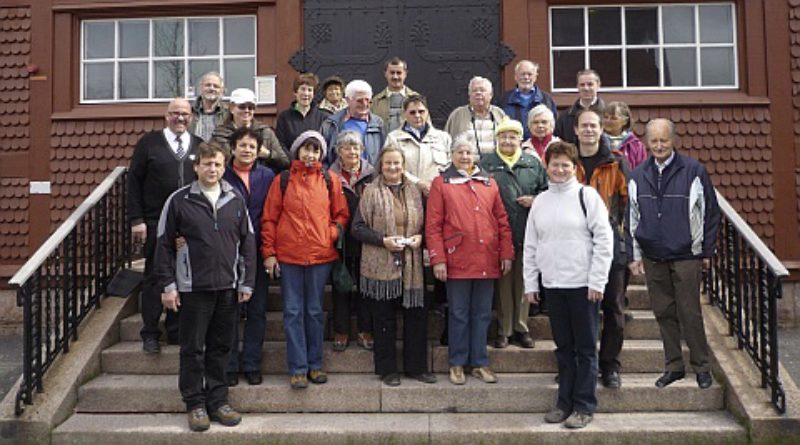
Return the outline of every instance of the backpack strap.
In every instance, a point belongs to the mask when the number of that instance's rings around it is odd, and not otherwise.
[[[588,215],[586,206],[584,198],[584,187],[582,186],[579,191],[579,200],[582,211],[585,217],[588,217]]]

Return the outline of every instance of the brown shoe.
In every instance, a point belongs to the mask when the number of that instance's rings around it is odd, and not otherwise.
[[[191,431],[200,432],[207,431],[210,427],[210,420],[205,408],[199,407],[188,411],[188,424]]]
[[[242,418],[241,414],[234,410],[230,405],[226,403],[215,410],[209,414],[209,418],[214,421],[218,422],[222,425],[232,427],[237,425],[241,422]]]
[[[464,372],[463,367],[459,366],[454,366],[450,368],[449,380],[455,385],[465,385],[466,380]]]
[[[493,371],[487,367],[481,367],[472,369],[472,375],[485,383],[497,383],[497,378]]]
[[[307,377],[310,382],[316,384],[323,384],[328,381],[328,377],[326,373],[320,369],[316,369],[318,370],[313,370],[309,371]]]
[[[365,332],[359,332],[358,335],[357,344],[361,347],[367,350],[372,350],[374,346],[374,341],[371,333]]]
[[[290,376],[290,385],[292,389],[304,389],[308,387],[308,382],[306,374],[298,374]]]
[[[348,334],[334,334],[333,351],[340,352],[346,350],[349,342]]]

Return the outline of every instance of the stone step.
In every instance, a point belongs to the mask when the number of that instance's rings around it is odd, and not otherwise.
[[[561,425],[544,423],[541,414],[519,413],[496,414],[400,413],[246,414],[238,427],[228,428],[215,423],[208,432],[192,435],[188,429],[185,414],[75,414],[53,430],[52,445],[91,445],[95,444],[134,445],[196,445],[228,443],[269,443],[321,445],[357,444],[492,444],[533,443],[549,445],[591,444],[606,445],[645,443],[697,443],[747,444],[747,431],[730,414],[720,411],[682,413],[667,412],[617,413],[598,413],[591,424],[583,430],[568,431]]]
[[[659,339],[660,335],[657,323],[651,310],[629,310],[628,313],[634,318],[625,324],[625,339]],[[269,311],[267,315],[267,319],[265,331],[265,341],[285,341],[285,337],[282,312]],[[140,340],[139,332],[142,326],[141,314],[134,314],[122,320],[120,324],[120,341],[136,341]],[[536,339],[552,339],[549,318],[545,315],[539,315],[534,317],[529,317],[528,324],[532,336]],[[428,338],[433,339],[438,339],[443,329],[444,321],[438,312],[432,311],[429,316],[428,325]],[[402,335],[402,317],[398,315],[398,340]],[[356,339],[355,316],[352,320],[351,339]],[[243,331],[244,322],[239,324],[240,336]],[[497,331],[494,322],[489,332]],[[163,318],[159,328],[164,331]]]
[[[172,345],[162,346],[161,354],[145,354],[139,341],[118,343],[104,350],[101,354],[101,364],[103,372],[115,374],[178,374],[179,347]],[[491,366],[495,371],[505,373],[556,372],[555,346],[552,340],[538,340],[535,349],[523,349],[512,345],[504,349],[488,348]],[[663,352],[661,340],[627,340],[620,357],[622,372],[635,373],[654,373],[663,371]],[[343,352],[334,352],[330,342],[325,342],[323,361],[325,370],[331,373],[372,373],[374,368],[372,352],[353,345]],[[265,342],[261,371],[265,374],[286,374],[285,342]],[[437,341],[429,354],[434,372],[444,373],[449,369],[446,347],[439,346]],[[398,342],[398,360],[402,367],[402,347]],[[688,363],[688,350],[684,348],[684,361]]]
[[[230,388],[229,400],[239,411],[255,413],[280,412],[495,412],[545,413],[552,407],[557,394],[557,384],[554,380],[555,374],[501,374],[497,384],[488,385],[470,377],[464,386],[451,385],[446,374],[439,374],[437,384],[424,384],[404,377],[399,387],[384,386],[376,376],[361,374],[331,374],[328,384],[312,385],[306,390],[291,390],[286,376],[268,375],[260,386],[250,386],[243,381],[238,386]],[[177,377],[173,375],[133,375],[103,374],[79,388],[77,411],[98,413],[125,412],[129,413],[184,412],[185,408],[178,389]],[[697,387],[693,375],[664,389],[655,388],[654,383],[660,374],[628,374],[623,376],[623,389],[611,390],[598,385],[598,412],[710,411],[724,409],[723,389],[718,383],[704,391]]]

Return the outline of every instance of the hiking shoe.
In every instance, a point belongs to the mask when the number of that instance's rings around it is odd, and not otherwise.
[[[298,374],[290,376],[290,385],[292,389],[304,389],[308,387],[308,382],[306,374]]]
[[[571,429],[580,429],[586,427],[593,419],[593,414],[575,411],[573,414],[568,417],[564,423],[564,427]]]
[[[309,371],[307,377],[310,382],[316,384],[323,384],[328,381],[328,377],[326,373],[320,369],[316,369],[318,370],[313,370]]]
[[[401,385],[401,382],[400,375],[396,373],[389,373],[391,374],[384,375],[381,380],[386,385],[392,387],[396,387]]]
[[[340,352],[346,350],[349,342],[348,335],[346,334],[334,334],[333,351]]]
[[[199,407],[188,411],[188,424],[191,431],[200,432],[207,431],[210,427],[210,420],[205,408]]]
[[[367,332],[359,332],[357,338],[357,344],[361,347],[367,350],[372,350],[374,346],[374,340],[372,334]]]
[[[428,384],[432,384],[437,382],[437,378],[434,374],[426,372],[420,373],[406,373],[405,375],[409,378],[416,380],[420,382]]]
[[[571,414],[559,408],[555,408],[547,413],[544,418],[545,422],[550,423],[561,423],[565,421]]]
[[[234,410],[230,405],[226,403],[215,410],[211,412],[209,416],[211,420],[218,422],[223,425],[231,427],[237,425],[241,422],[242,418],[241,414]]]
[[[143,340],[143,350],[145,353],[152,354],[160,353],[161,348],[158,339],[149,337],[144,339]]]
[[[603,386],[610,389],[619,389],[621,386],[621,379],[620,375],[618,371],[610,371],[606,372],[603,372],[600,379]]]
[[[455,385],[464,385],[466,381],[464,372],[463,367],[459,366],[450,367],[449,380]]]
[[[481,367],[472,369],[472,375],[485,383],[497,383],[497,378],[493,371],[487,367]]]

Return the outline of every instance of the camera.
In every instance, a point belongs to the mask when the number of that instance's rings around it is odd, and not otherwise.
[[[410,238],[400,238],[395,241],[397,245],[402,246],[408,246],[412,244],[413,240]]]

